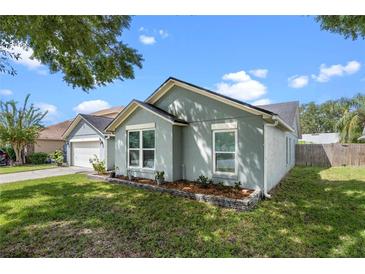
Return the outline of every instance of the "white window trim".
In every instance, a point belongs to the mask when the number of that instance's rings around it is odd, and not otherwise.
[[[226,123],[222,123],[212,124],[211,127],[212,130],[223,130],[228,129],[226,130],[231,129],[237,129],[237,122],[228,122]]]
[[[238,174],[238,165],[237,156],[238,148],[237,139],[238,141],[237,134],[237,129],[220,129],[218,130],[214,130],[212,131],[213,139],[213,149],[212,147],[213,155],[213,174],[216,175],[227,175],[234,176]],[[226,132],[234,132],[235,136],[235,149],[234,153],[235,157],[234,158],[235,162],[234,166],[235,170],[234,172],[227,172],[217,171],[216,168],[216,160],[215,141],[215,133],[219,132],[217,133]],[[225,152],[231,154],[234,152]],[[224,152],[217,152],[220,153],[226,153]]]
[[[151,123],[140,124],[132,125],[127,125],[126,128],[127,131],[135,130],[146,129],[154,129],[155,127],[155,123],[153,122]]]
[[[156,128],[143,128],[145,129],[133,130],[129,130],[125,133],[127,133],[127,165],[128,169],[136,169],[151,170],[155,170],[156,162],[156,135],[155,135],[154,144],[154,148],[143,148],[143,131],[151,131],[153,130],[155,134],[155,129]],[[145,167],[143,167],[143,151],[145,150],[150,150],[154,151],[154,164],[153,168]],[[139,148],[129,148],[129,133],[132,132],[139,132]],[[137,166],[131,166],[130,163],[130,150],[140,151],[139,152],[139,165]]]

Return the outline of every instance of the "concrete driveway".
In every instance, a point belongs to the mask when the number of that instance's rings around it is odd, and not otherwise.
[[[92,169],[80,167],[75,167],[71,166],[73,167],[60,167],[48,169],[31,171],[21,172],[16,173],[4,174],[0,175],[0,184],[26,180],[43,178],[50,177],[65,175],[80,173],[91,173]]]

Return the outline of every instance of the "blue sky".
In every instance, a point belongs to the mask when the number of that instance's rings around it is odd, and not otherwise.
[[[344,96],[349,97],[357,93],[365,93],[365,71],[364,40],[346,40],[340,35],[322,31],[312,17],[306,16],[135,16],[132,21],[131,28],[123,34],[122,40],[138,50],[144,57],[143,69],[135,69],[135,80],[118,81],[105,87],[95,89],[87,93],[69,86],[62,80],[62,74],[49,74],[48,69],[36,61],[27,59],[26,52],[22,61],[14,64],[18,74],[14,77],[0,74],[0,100],[14,99],[22,102],[27,93],[31,93],[31,101],[43,109],[49,109],[49,114],[45,123],[50,124],[73,118],[78,111],[88,112],[109,106],[126,105],[134,98],[144,100],[170,75],[195,84],[255,104],[270,103],[298,100],[302,103],[313,101],[318,103]]]

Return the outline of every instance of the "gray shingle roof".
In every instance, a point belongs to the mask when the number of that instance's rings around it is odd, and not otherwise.
[[[169,120],[175,123],[178,123],[187,124],[189,123],[185,121],[181,119],[180,119],[173,115],[151,104],[147,103],[137,100],[132,100],[150,110],[155,113],[160,115]]]
[[[104,129],[105,129],[108,124],[114,119],[112,118],[100,116],[90,115],[84,114],[80,114],[80,116],[81,116],[97,129],[102,133],[105,133]]]
[[[291,102],[287,102],[272,104],[267,105],[263,105],[257,106],[264,109],[265,109],[274,113],[278,114],[280,118],[284,120],[289,126],[293,127],[293,126],[295,122],[296,112],[299,105],[299,101],[293,101]]]

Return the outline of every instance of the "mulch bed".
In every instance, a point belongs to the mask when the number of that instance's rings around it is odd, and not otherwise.
[[[210,184],[206,186],[201,185],[196,182],[188,181],[178,181],[174,182],[167,182],[158,186],[169,189],[174,189],[181,190],[187,192],[193,193],[210,195],[221,196],[228,198],[237,199],[243,199],[248,197],[255,191],[249,189],[229,187],[230,186],[221,186],[214,184]],[[115,176],[119,179],[127,180],[143,184],[157,185],[155,181],[150,179],[143,178],[139,178],[135,177],[131,180],[126,176]]]

